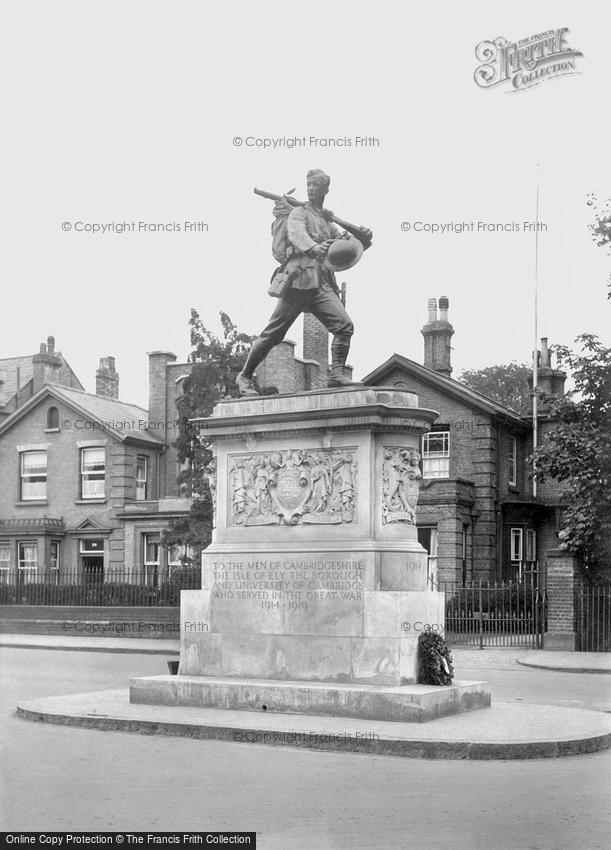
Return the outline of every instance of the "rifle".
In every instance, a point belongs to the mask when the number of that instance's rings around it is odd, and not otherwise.
[[[366,228],[352,224],[332,214],[328,216],[329,220],[340,226],[359,240],[365,250],[371,246],[372,239],[368,234]],[[266,199],[277,201],[285,201],[294,207],[305,206],[305,202],[297,200],[290,195],[280,195],[254,188],[254,193]]]

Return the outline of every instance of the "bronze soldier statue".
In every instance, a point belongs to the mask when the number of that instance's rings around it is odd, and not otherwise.
[[[353,331],[353,324],[340,299],[334,272],[344,270],[354,265],[371,243],[372,233],[369,229],[352,225],[340,219],[322,206],[330,184],[330,177],[319,169],[307,172],[307,201],[304,205],[288,195],[279,196],[255,190],[257,194],[276,200],[274,211],[278,228],[274,238],[276,249],[280,230],[287,246],[280,255],[274,248],[274,254],[281,264],[273,274],[269,292],[280,299],[266,327],[253,344],[243,368],[236,381],[241,396],[261,394],[253,373],[273,347],[283,340],[290,327],[302,312],[312,312],[333,336],[331,348],[332,358],[328,387],[341,387],[355,384],[343,374]],[[339,222],[344,228],[343,233],[333,222]]]

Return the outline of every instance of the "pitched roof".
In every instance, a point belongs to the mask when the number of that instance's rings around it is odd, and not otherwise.
[[[362,383],[369,385],[374,385],[383,381],[383,376],[393,369],[398,368],[420,379],[429,383],[438,390],[458,399],[468,405],[489,415],[499,417],[511,422],[516,425],[526,425],[523,419],[517,412],[470,388],[459,382],[447,377],[432,369],[417,363],[395,352],[390,358],[362,379]]]
[[[3,433],[47,396],[53,396],[57,401],[62,401],[88,420],[94,422],[117,439],[123,441],[128,437],[159,446],[164,437],[148,430],[148,411],[136,405],[126,403],[113,399],[88,393],[68,387],[52,384],[48,384],[0,425],[0,434]]]
[[[14,396],[18,389],[32,379],[33,375],[32,355],[28,356],[5,358],[0,358],[0,406],[4,405]]]
[[[33,355],[0,358],[0,407],[4,406],[14,397],[18,390],[24,387],[33,377]],[[61,364],[59,369],[60,383],[67,385],[75,385],[83,389],[82,385],[60,351],[54,352],[54,356],[58,358]]]

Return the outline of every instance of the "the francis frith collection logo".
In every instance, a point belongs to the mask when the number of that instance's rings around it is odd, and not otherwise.
[[[528,89],[554,78],[577,73],[576,59],[583,56],[581,52],[570,47],[566,41],[568,28],[561,28],[525,38],[517,42],[507,41],[503,36],[490,41],[482,41],[476,47],[475,54],[480,64],[474,72],[474,80],[481,88],[490,88],[506,82],[512,92]]]

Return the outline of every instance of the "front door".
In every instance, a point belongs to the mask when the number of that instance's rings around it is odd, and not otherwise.
[[[100,555],[82,555],[82,569],[83,583],[88,585],[95,584],[101,584],[104,580],[104,557]]]

